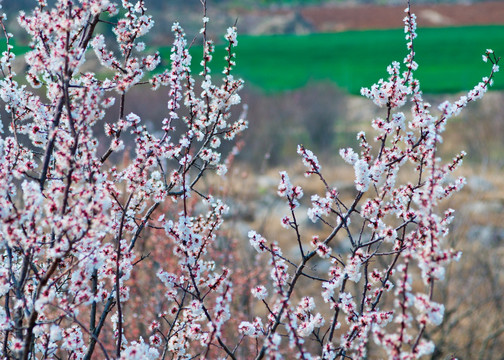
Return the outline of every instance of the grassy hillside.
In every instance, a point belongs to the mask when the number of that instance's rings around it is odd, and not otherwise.
[[[341,88],[353,94],[359,93],[361,86],[369,86],[386,75],[385,67],[395,60],[401,61],[406,53],[404,35],[400,29],[393,30],[356,31],[328,34],[256,36],[241,36],[236,51],[238,58],[235,74],[243,77],[249,85],[270,93],[300,88],[310,81],[328,80],[334,82]],[[418,56],[416,61],[421,65],[416,75],[422,83],[424,91],[430,93],[451,93],[469,89],[489,72],[489,65],[482,62],[481,56],[487,48],[493,48],[497,54],[504,55],[504,26],[473,26],[469,27],[439,28],[418,29],[419,36],[415,44]],[[224,67],[223,57],[224,49],[221,45],[217,50],[213,67],[214,73]],[[504,80],[498,76],[495,85],[496,89],[504,89]],[[194,58],[199,59],[202,48],[194,47],[192,51]],[[169,47],[159,49],[168,59]]]

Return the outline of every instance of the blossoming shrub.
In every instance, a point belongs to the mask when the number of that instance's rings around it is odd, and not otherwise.
[[[223,176],[241,146],[235,145],[229,152],[221,151],[222,143],[231,142],[247,127],[246,112],[232,117],[231,109],[240,103],[239,92],[243,83],[232,76],[237,29],[230,27],[224,39],[228,42],[223,80],[216,84],[209,68],[215,50],[207,35],[206,3],[201,34],[203,41],[202,71],[199,78],[193,78],[187,41],[180,24],[173,24],[174,41],[169,69],[145,81],[146,75],[161,63],[159,53],[149,54],[140,39],[154,26],[143,1],[121,1],[122,10],[111,0],[70,1],[57,0],[53,8],[42,0],[30,14],[20,12],[19,23],[30,34],[32,50],[25,56],[27,85],[22,85],[13,68],[12,36],[2,24],[8,46],[1,59],[0,94],[9,117],[9,134],[0,137],[0,284],[1,357],[17,359],[68,358],[72,359],[237,358],[364,358],[372,340],[392,358],[417,358],[432,352],[434,344],[423,337],[428,326],[442,322],[444,306],[434,300],[434,283],[443,279],[444,266],[461,255],[444,244],[453,212],[438,213],[438,203],[462,187],[465,181],[449,176],[462,163],[463,153],[445,165],[437,152],[446,121],[485,93],[498,69],[496,56],[489,49],[482,58],[493,63],[491,74],[458,102],[440,104],[438,116],[432,115],[414,76],[417,65],[414,59],[415,17],[407,8],[405,26],[408,49],[403,72],[396,61],[388,68],[389,78],[362,92],[384,110],[384,117],[371,120],[376,136],[359,133],[360,151],[344,148],[340,154],[355,170],[355,195],[350,203],[343,201],[338,190],[327,182],[316,156],[302,145],[297,148],[309,175],[324,184],[326,194],[314,194],[306,217],[329,228],[329,236],[302,237],[299,208],[304,189],[291,183],[287,172],[281,172],[278,193],[289,205],[281,224],[290,230],[299,253],[294,257],[286,256],[276,241],[269,241],[253,230],[248,234],[252,247],[265,259],[267,267],[256,270],[245,291],[233,292],[233,272],[239,265],[225,266],[234,250],[222,248],[223,235],[220,231],[228,207],[199,184],[209,171]],[[124,111],[132,86],[168,87],[167,114],[151,132],[139,115]],[[94,132],[108,110],[117,113],[117,121],[103,125],[109,141],[104,147]],[[86,58],[96,56],[110,78],[83,70]],[[104,34],[96,34],[97,25],[103,22],[115,33],[115,48]],[[309,266],[316,261],[329,263],[325,274],[314,276]],[[335,238],[347,241],[346,254],[335,254]],[[125,166],[112,163],[112,153],[125,154]],[[158,252],[150,266],[140,267],[151,260],[145,250],[155,246]],[[158,276],[151,279],[136,270],[147,268]],[[414,175],[413,180],[402,183],[401,171]],[[410,117],[398,109],[411,102]],[[130,283],[131,279],[144,283],[151,292]],[[422,289],[412,285],[417,274],[423,282]],[[130,145],[123,142],[125,131],[134,137]],[[241,289],[247,275],[238,273]],[[143,313],[141,303],[153,305]],[[117,22],[108,21],[121,13]],[[258,302],[250,304],[249,295]]]

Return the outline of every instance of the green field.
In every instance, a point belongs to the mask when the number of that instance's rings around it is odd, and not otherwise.
[[[358,94],[361,87],[373,85],[379,78],[387,76],[386,68],[394,59],[401,62],[406,53],[404,34],[402,29],[385,30],[353,31],[327,34],[254,36],[239,36],[239,43],[235,51],[237,55],[237,63],[234,74],[245,79],[248,87],[255,88],[267,93],[286,91],[302,87],[311,82],[330,81],[351,94]],[[420,66],[416,74],[425,93],[452,93],[469,90],[484,76],[489,75],[490,65],[482,62],[481,56],[488,47],[494,49],[497,55],[504,56],[504,26],[472,26],[468,27],[433,28],[422,28],[418,30],[418,37],[415,42],[416,59]],[[213,73],[219,73],[224,67],[224,45],[217,46],[212,67]],[[201,47],[194,46],[191,50],[194,60],[194,73],[199,73],[199,60],[202,52]],[[494,89],[504,89],[504,78],[499,73],[495,80]],[[169,59],[170,47],[163,47],[159,49],[164,59]],[[20,55],[28,49],[25,45],[14,49],[15,54]],[[1,41],[0,50],[4,50],[5,42]]]
[[[394,59],[401,62],[406,52],[404,35],[401,29],[392,30],[354,31],[328,34],[256,36],[240,36],[237,51],[237,65],[234,73],[244,78],[249,86],[257,88],[267,93],[296,89],[314,81],[331,81],[341,88],[353,94],[359,93],[361,87],[373,85],[380,77],[387,77],[386,68]],[[490,65],[482,62],[481,56],[488,47],[494,49],[497,55],[504,56],[504,26],[472,26],[470,27],[436,28],[419,29],[415,45],[417,55],[416,59],[420,66],[416,74],[425,93],[453,93],[470,89],[484,76],[489,75]],[[224,65],[222,58],[224,53],[223,46],[218,46],[214,57],[213,72],[220,71]],[[494,89],[504,89],[504,79],[500,76],[496,77]],[[196,47],[192,49],[195,64],[199,63],[201,48]],[[162,53],[166,59],[170,48],[161,48]]]
[[[16,39],[12,39],[11,38],[10,43],[14,47],[12,51],[17,56],[22,55],[30,50],[29,46],[17,44]],[[4,52],[6,49],[6,42],[4,37],[0,35],[0,53]]]

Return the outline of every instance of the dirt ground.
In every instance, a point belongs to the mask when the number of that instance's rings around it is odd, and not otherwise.
[[[402,20],[405,16],[404,11],[405,6],[355,5],[333,5],[320,6],[305,6],[272,10],[248,10],[228,15],[240,17],[241,30],[253,34],[289,33],[332,32],[361,29],[375,29],[398,28],[403,26]],[[472,4],[448,4],[412,5],[412,10],[417,16],[417,22],[420,27],[475,25],[504,24],[504,1],[492,1]]]
[[[301,16],[319,31],[340,31],[354,29],[373,29],[402,27],[400,20],[404,17],[404,6],[357,6],[307,7],[300,10]],[[413,5],[412,10],[417,16],[418,25],[422,27],[430,27],[451,25],[456,26],[461,25],[504,24],[504,1],[462,5]]]

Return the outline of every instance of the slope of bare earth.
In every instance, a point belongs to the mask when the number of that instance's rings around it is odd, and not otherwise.
[[[301,10],[301,15],[319,31],[338,31],[352,29],[375,29],[397,27],[403,25],[396,20],[404,18],[404,6],[384,6],[370,5],[368,6],[342,7],[308,7]],[[504,24],[504,1],[461,5],[463,4],[454,5],[423,5],[413,6],[413,10],[417,15],[418,25],[422,27],[471,25],[496,24]]]
[[[274,10],[233,11],[228,15],[239,17],[241,32],[254,34],[283,33],[330,32],[361,29],[378,29],[395,28],[403,26],[401,20],[404,16],[404,5],[396,6],[364,5],[340,5],[331,4],[322,6],[309,6],[294,8],[286,8]],[[423,27],[473,25],[504,24],[504,1],[487,2],[470,4],[443,4],[413,5],[413,11],[417,14],[418,26]]]

